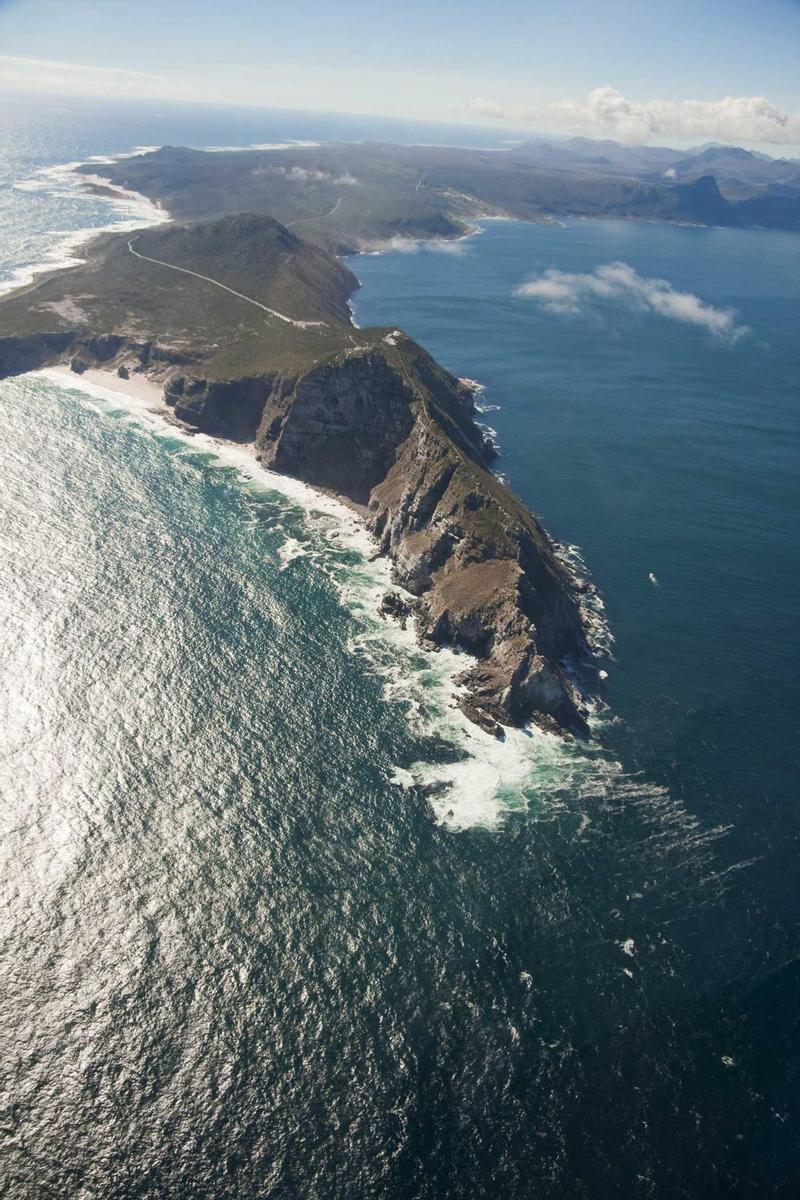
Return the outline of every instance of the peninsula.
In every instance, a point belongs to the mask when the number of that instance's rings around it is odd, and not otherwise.
[[[377,247],[394,238],[451,238],[464,233],[482,216],[503,216],[544,223],[566,217],[632,218],[686,224],[800,230],[800,161],[768,158],[737,147],[711,146],[688,152],[659,147],[631,147],[612,142],[576,138],[561,144],[533,141],[501,151],[437,146],[402,146],[379,143],[343,143],[218,152],[168,146],[146,154],[82,168],[90,186],[132,190],[146,196],[180,220],[196,220],[245,211],[273,216],[309,240],[340,254]]]
[[[386,594],[382,607],[386,615],[413,619],[424,645],[459,647],[477,660],[464,674],[460,705],[471,719],[493,733],[532,719],[549,728],[584,732],[587,717],[580,693],[564,663],[583,659],[592,648],[584,601],[592,585],[575,577],[538,521],[488,467],[495,450],[474,421],[474,388],[450,375],[420,346],[396,328],[355,328],[347,304],[358,280],[324,245],[306,240],[270,216],[238,213],[189,224],[171,223],[133,233],[100,235],[88,247],[84,264],[41,276],[0,301],[0,377],[66,362],[78,373],[97,366],[126,377],[141,373],[159,384],[175,419],[194,429],[252,445],[262,465],[334,493],[359,511],[380,552],[390,558],[397,590]]]

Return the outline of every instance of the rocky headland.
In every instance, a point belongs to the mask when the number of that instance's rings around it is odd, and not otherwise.
[[[131,235],[103,235],[89,247],[86,264],[44,276],[0,301],[0,376],[67,362],[77,374],[98,366],[126,377],[142,373],[159,384],[176,420],[193,429],[252,445],[262,465],[338,495],[359,510],[379,552],[389,557],[396,588],[382,603],[386,617],[414,621],[423,645],[458,647],[476,660],[462,675],[461,706],[469,718],[491,732],[532,720],[554,730],[586,732],[586,709],[567,663],[576,664],[593,651],[585,601],[593,586],[575,575],[538,521],[488,467],[496,451],[474,421],[474,388],[449,374],[422,348],[398,329],[357,329],[348,322],[347,301],[358,282],[349,270],[319,246],[310,245],[268,217],[236,216],[188,227],[170,226]]]

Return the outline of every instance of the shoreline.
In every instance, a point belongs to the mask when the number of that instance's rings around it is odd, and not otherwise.
[[[130,399],[140,401],[159,410],[163,409],[165,414],[171,412],[163,399],[163,389],[143,373],[135,373],[126,380],[113,371],[106,371],[100,368],[88,368],[80,373],[73,371],[67,363],[45,368],[31,373],[54,381],[64,385],[80,386],[81,382],[121,394]]]
[[[12,190],[27,192],[53,192],[60,184],[71,197],[89,201],[99,201],[108,205],[111,213],[119,212],[119,219],[103,224],[58,233],[59,239],[39,262],[18,266],[7,279],[0,279],[0,297],[31,284],[39,276],[51,271],[65,270],[86,262],[86,258],[75,252],[102,233],[123,233],[170,223],[174,220],[169,213],[140,193],[110,185],[98,175],[90,186],[84,186],[84,180],[93,178],[76,174],[76,167],[119,161],[154,147],[138,147],[131,151],[111,156],[93,156],[87,159],[40,168],[30,178],[17,180],[11,186]],[[99,189],[98,182],[111,194],[103,194]]]
[[[185,438],[188,446],[197,447],[237,470],[245,481],[278,494],[304,511],[311,529],[320,514],[335,527],[324,530],[330,544],[361,554],[373,593],[368,606],[342,598],[356,620],[367,620],[380,634],[381,641],[417,655],[421,654],[413,621],[407,631],[378,612],[381,597],[389,588],[404,594],[391,580],[391,564],[387,558],[375,556],[376,544],[359,515],[340,498],[260,466],[253,446],[231,442],[195,431],[178,420],[164,400],[161,385],[140,371],[127,380],[110,370],[91,367],[79,375],[63,364],[31,373],[67,390],[71,389],[102,402],[121,406],[157,435]],[[412,777],[415,785],[422,788],[437,820],[451,827],[496,826],[508,810],[500,794],[520,789],[541,770],[544,763],[570,754],[561,738],[532,723],[520,728],[506,727],[502,742],[470,721],[455,703],[461,691],[454,679],[477,660],[448,646],[435,654],[437,686],[444,714],[428,734],[449,734],[449,739],[466,757],[445,766],[424,762],[400,771],[398,778]],[[76,246],[103,232],[122,232],[144,225],[122,220],[101,228],[87,228],[69,236]],[[147,224],[165,224],[173,219],[142,196]],[[124,190],[120,197],[82,193],[113,205],[137,206],[137,194]],[[42,171],[60,177],[72,173],[80,188],[83,178],[74,176],[75,163]],[[450,254],[459,243],[483,230],[476,229],[444,244]],[[414,240],[414,249],[428,248],[442,239]],[[404,674],[399,658],[390,671],[395,677]],[[283,564],[287,565],[301,554],[288,553]],[[471,379],[473,393],[479,393],[481,385]],[[54,270],[51,263],[44,263],[39,270]],[[410,705],[419,712],[419,700]]]
[[[344,550],[361,557],[352,569],[353,580],[339,589],[340,600],[358,628],[353,637],[352,651],[366,658],[384,682],[384,698],[408,706],[404,718],[421,738],[442,738],[464,757],[446,764],[423,760],[395,770],[391,782],[403,787],[419,789],[438,824],[455,831],[470,828],[496,829],[520,805],[509,801],[509,794],[529,789],[544,797],[552,785],[549,774],[589,763],[579,748],[532,723],[521,728],[507,727],[501,741],[469,720],[455,702],[462,689],[454,682],[476,659],[450,646],[428,652],[419,645],[413,621],[406,628],[379,613],[380,598],[388,589],[404,595],[403,589],[392,582],[390,559],[375,555],[376,543],[357,512],[336,497],[291,477],[270,471],[258,462],[253,445],[235,443],[193,430],[179,422],[163,400],[160,385],[140,374],[127,381],[110,371],[91,368],[79,375],[64,365],[27,373],[18,379],[39,379],[63,389],[82,393],[88,400],[121,408],[152,436],[185,439],[187,450],[213,455],[222,467],[234,468],[244,483],[276,494],[302,511],[310,533],[323,539],[331,551]],[[282,559],[284,570],[306,553],[288,545]],[[391,651],[392,663],[383,662],[368,647],[376,641]],[[420,709],[431,697],[443,712],[422,717]],[[402,661],[424,657],[423,666]],[[418,678],[421,672],[436,680]]]
[[[552,548],[574,582],[580,595],[578,601],[588,636],[588,648],[591,656],[608,656],[613,639],[604,611],[602,601],[579,554],[575,559],[573,546],[568,548],[545,530]],[[118,192],[119,197],[103,194],[98,197],[114,206],[141,208],[149,226],[167,224],[173,220],[170,214],[138,193],[116,185],[106,186],[100,175],[75,176],[76,166],[128,158],[149,148],[140,149],[113,156],[92,156],[83,164],[76,162],[42,170],[43,177],[69,177],[79,191],[88,184],[90,191],[82,193],[97,196],[97,181],[102,184],[101,193]],[[128,401],[137,400],[146,402],[176,429],[183,425],[163,400],[161,384],[155,383],[142,371],[127,380],[109,371],[89,368],[83,374],[86,384],[114,391]],[[372,255],[396,251],[404,253],[428,250],[454,254],[460,253],[469,239],[485,232],[485,226],[474,226],[455,238],[395,238],[388,240],[383,249],[365,248],[357,252]],[[65,365],[56,369],[61,385],[76,386],[74,373]],[[476,424],[489,438],[495,449],[499,450],[498,435],[492,427],[476,420]],[[87,229],[74,235],[74,245],[86,242],[103,229]],[[478,380],[464,380],[476,399],[486,389]],[[481,213],[481,219],[487,221],[509,221],[515,219],[506,215]],[[118,232],[127,231],[135,222],[126,221],[103,227]],[[353,512],[357,507],[329,493],[328,500]],[[347,302],[351,326],[358,327],[353,297]],[[569,674],[573,679],[582,664],[564,662]],[[475,409],[482,415],[495,407],[476,403]],[[507,487],[509,482],[498,469],[491,471]],[[375,545],[367,549],[362,546],[363,553],[375,553]],[[312,489],[319,498],[326,493]],[[197,432],[183,427],[191,436]],[[585,687],[578,690],[587,698]],[[285,486],[276,489],[285,492]]]
[[[320,489],[287,475],[272,471],[261,463],[251,442],[236,442],[198,430],[180,420],[163,398],[163,386],[142,372],[136,372],[126,380],[113,371],[100,368],[88,368],[80,373],[74,372],[66,363],[26,373],[31,377],[43,378],[65,388],[72,388],[99,399],[118,398],[131,413],[141,416],[148,416],[168,427],[162,432],[173,432],[227,460],[254,482],[265,482],[273,490],[296,502],[306,511],[315,510],[336,519],[355,549],[369,557],[375,555],[376,541],[365,527],[358,507],[326,490]],[[388,581],[387,586],[397,586]]]

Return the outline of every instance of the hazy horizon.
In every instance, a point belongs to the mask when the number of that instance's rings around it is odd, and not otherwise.
[[[683,1],[660,13],[620,0],[599,8],[584,2],[559,15],[540,3],[505,0],[488,26],[484,8],[468,0],[453,14],[413,0],[399,12],[373,10],[361,0],[340,10],[306,0],[286,11],[250,0],[231,0],[222,24],[216,5],[179,0],[166,8],[152,0],[120,0],[112,6],[77,0],[66,9],[54,1],[0,0],[0,90],[14,93],[195,102],[397,118],[562,135],[577,134],[632,143],[686,146],[711,140],[788,154],[800,151],[800,95],[796,67],[800,30],[800,6],[790,0],[770,0],[756,9],[739,5],[735,20],[721,0]]]
[[[637,146],[699,152],[713,146],[745,149],[775,159],[800,159],[800,146],[779,146],[771,143],[737,142],[711,138],[654,138],[647,140],[626,142],[610,135],[559,131],[495,123],[487,124],[475,119],[434,119],[339,109],[316,109],[264,104],[226,103],[218,100],[114,96],[105,101],[128,105],[161,105],[171,110],[210,110],[244,112],[274,117],[282,113],[292,118],[305,117],[347,121],[360,120],[377,125],[396,126],[398,130],[420,131],[419,144],[426,144],[424,135],[470,133],[484,137],[487,149],[500,148],[538,140],[563,145],[579,139],[600,144],[604,142],[633,149]],[[98,99],[93,96],[41,91],[19,91],[4,88],[0,78],[0,97],[10,103],[37,103],[53,107],[56,112],[66,103],[89,105]],[[434,139],[430,145],[462,144],[458,137],[451,143]]]

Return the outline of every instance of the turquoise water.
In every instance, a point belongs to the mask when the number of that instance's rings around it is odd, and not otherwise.
[[[458,374],[479,378],[503,452],[498,465],[558,536],[580,546],[604,594],[617,642],[599,747],[577,751],[521,734],[501,758],[448,708],[447,658],[423,655],[374,615],[381,574],[334,512],[261,483],[249,464],[116,402],[29,377],[0,384],[3,640],[3,992],[0,1040],[7,1081],[2,1145],[12,1196],[374,1197],[702,1197],[791,1195],[797,1171],[797,879],[795,586],[798,240],[775,235],[601,224],[556,229],[492,222],[456,256],[424,252],[357,259],[359,320],[402,324]],[[154,135],[152,113],[130,107],[103,119],[76,108],[42,131],[39,112],[16,124],[7,185],[51,163],[163,140],[216,144],[325,135],[315,119],[275,117],[245,138],[236,114],[160,115],[164,137]],[[740,316],[752,331],[731,345],[694,328],[611,303],[559,315],[512,294],[519,282],[549,267],[580,274],[617,259]],[[55,232],[126,217],[59,187],[0,192],[6,273],[60,242]],[[446,803],[412,784],[450,780]]]

